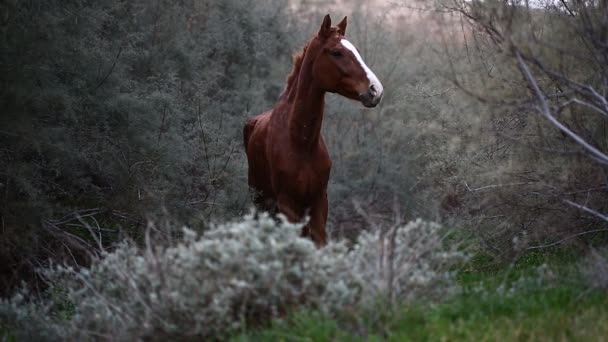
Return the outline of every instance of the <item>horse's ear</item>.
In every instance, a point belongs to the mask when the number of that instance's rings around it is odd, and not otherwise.
[[[319,31],[319,35],[325,37],[329,36],[331,25],[331,19],[329,14],[327,14],[324,18]]]
[[[347,17],[345,16],[344,18],[337,26],[339,30],[339,33],[344,36],[346,32],[347,21]]]

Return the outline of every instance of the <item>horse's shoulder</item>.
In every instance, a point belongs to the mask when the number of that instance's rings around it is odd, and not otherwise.
[[[247,147],[252,136],[254,131],[258,131],[265,126],[265,122],[269,116],[271,111],[266,112],[262,113],[253,117],[247,118],[245,124],[243,131],[244,143],[245,147]]]
[[[268,120],[272,112],[271,110],[264,112],[253,117],[247,118],[245,125],[245,129],[251,131],[256,127],[258,126],[265,125],[265,124]]]

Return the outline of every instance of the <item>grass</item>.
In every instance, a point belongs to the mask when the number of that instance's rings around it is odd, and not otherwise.
[[[12,342],[16,341],[16,340],[9,328],[5,327],[0,324],[0,341],[5,342]]]
[[[273,322],[271,326],[260,330],[247,331],[233,337],[233,341],[422,341],[539,341],[556,340],[603,341],[608,339],[608,294],[587,288],[581,280],[576,268],[581,263],[577,260],[575,251],[566,249],[557,249],[548,251],[529,253],[511,265],[497,265],[485,256],[478,256],[468,263],[459,274],[457,279],[463,289],[463,293],[447,301],[437,304],[420,304],[391,309],[384,307],[366,311],[352,310],[337,317],[332,317],[313,311],[295,313],[280,321]],[[546,274],[539,277],[539,272]]]

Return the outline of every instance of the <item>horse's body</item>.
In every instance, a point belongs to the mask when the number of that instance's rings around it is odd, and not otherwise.
[[[328,212],[327,189],[331,166],[331,160],[321,133],[325,92],[335,92],[352,99],[360,100],[366,107],[374,107],[379,103],[383,93],[382,85],[362,60],[356,48],[344,38],[346,26],[346,18],[336,27],[331,27],[330,17],[326,15],[320,30],[308,43],[296,58],[284,92],[273,109],[248,120],[244,129],[244,142],[249,164],[249,185],[255,193],[254,202],[258,209],[266,211],[278,211],[283,214],[292,222],[300,221],[309,215],[310,219],[301,235],[310,237],[319,246],[326,244],[325,226]]]

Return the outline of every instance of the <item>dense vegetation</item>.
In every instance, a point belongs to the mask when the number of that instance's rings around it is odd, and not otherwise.
[[[532,6],[520,1],[406,1],[394,2],[290,0],[70,1],[11,0],[0,3],[0,82],[0,297],[0,339],[161,338],[211,337],[244,340],[308,337],[316,340],[364,338],[377,339],[587,339],[607,334],[608,325],[594,323],[606,317],[608,202],[608,9],[604,1],[567,0]],[[380,107],[371,110],[337,96],[328,96],[323,132],[334,163],[329,185],[331,246],[319,252],[284,224],[244,216],[251,207],[241,133],[245,119],[272,107],[284,86],[293,55],[315,31],[324,13],[349,16],[348,35],[383,83],[387,93]],[[270,286],[279,273],[285,279]],[[26,325],[37,326],[35,337]]]
[[[462,293],[436,305],[412,305],[399,307],[394,309],[362,310],[356,313],[331,316],[313,311],[299,311],[283,320],[274,321],[271,327],[258,331],[252,331],[236,335],[232,340],[240,341],[311,340],[315,341],[344,340],[435,341],[439,340],[460,341],[480,340],[484,341],[601,340],[608,332],[606,323],[608,298],[602,291],[592,290],[581,296],[581,289],[585,287],[575,269],[584,263],[573,262],[571,252],[554,250],[547,255],[535,253],[518,261],[509,270],[489,265],[487,259],[479,258],[470,262],[458,281],[463,289]]]

